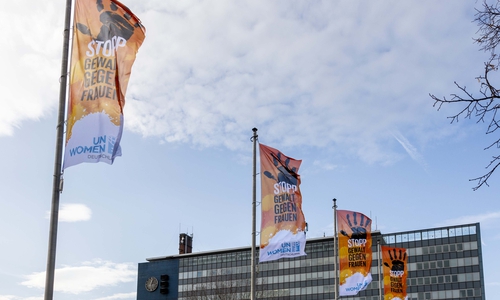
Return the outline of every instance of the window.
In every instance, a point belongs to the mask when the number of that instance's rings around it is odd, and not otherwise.
[[[470,234],[476,234],[476,226],[470,226],[469,229]]]

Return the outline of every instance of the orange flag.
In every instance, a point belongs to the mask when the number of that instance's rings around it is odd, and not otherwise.
[[[383,270],[384,278],[384,300],[402,299],[407,300],[407,285],[406,281],[408,272],[407,267],[407,254],[405,248],[397,248],[385,246],[381,246],[383,264],[384,272]]]
[[[140,21],[126,6],[115,0],[75,0],[74,31],[70,70],[70,93],[69,97],[64,160],[64,168],[84,162],[105,162],[112,165],[115,157],[121,155],[120,142],[123,129],[123,108],[125,104],[125,96],[133,63],[139,48],[145,37],[145,30]]]
[[[305,250],[306,237],[305,234],[305,219],[302,210],[302,198],[299,186],[300,184],[300,177],[298,173],[301,161],[286,156],[278,150],[262,144],[260,144],[261,182],[262,209],[260,241],[260,262],[275,260],[284,257],[288,258],[306,255]]]
[[[365,289],[372,280],[370,271],[372,258],[372,247],[371,228],[371,219],[361,213],[343,210],[337,210],[337,214],[338,232],[340,277],[339,284],[339,296],[346,296],[355,295],[360,291]]]

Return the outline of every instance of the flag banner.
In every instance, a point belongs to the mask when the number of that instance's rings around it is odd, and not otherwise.
[[[405,248],[397,248],[385,246],[381,246],[383,266],[384,290],[384,300],[406,300],[408,299],[406,291],[407,289],[407,283],[406,281],[408,273],[407,266],[407,254]]]
[[[123,129],[123,108],[125,104],[125,97],[132,66],[139,48],[145,37],[145,30],[140,21],[126,6],[115,0],[75,0],[74,27],[70,71],[69,96],[67,118],[66,138],[63,169],[84,162],[104,162],[112,164],[116,156],[121,156],[120,142]]]
[[[285,257],[289,258],[306,255],[305,250],[306,238],[305,227],[306,223],[302,210],[302,198],[299,186],[300,184],[300,177],[298,173],[299,168],[302,161],[288,157],[276,149],[260,144],[259,147],[260,152],[261,194],[262,199],[261,208],[261,218],[260,249],[259,262],[271,261]]]
[[[339,252],[339,269],[340,273],[339,284],[339,296],[348,296],[355,295],[360,291],[366,289],[372,280],[370,271],[372,258],[371,219],[361,213],[343,210],[337,210],[338,236]]]

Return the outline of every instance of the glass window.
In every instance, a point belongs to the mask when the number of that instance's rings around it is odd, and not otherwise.
[[[408,234],[402,234],[402,240],[403,242],[407,242],[408,240]]]
[[[456,236],[462,236],[462,229],[463,228],[460,227],[456,228]]]
[[[441,230],[436,230],[435,233],[435,238],[441,238]]]
[[[434,237],[435,232],[433,231],[429,231],[428,234],[429,239],[434,239],[435,235]]]
[[[449,230],[449,237],[454,237],[455,235],[455,229],[451,228]]]
[[[449,246],[447,245],[443,245],[443,252],[449,252]]]
[[[448,237],[448,230],[444,229],[442,230],[441,231],[441,235],[443,238]]]
[[[481,296],[481,289],[479,288],[475,289],[474,292],[475,296]]]
[[[422,240],[427,240],[428,238],[427,232],[422,232]]]
[[[476,234],[476,226],[470,226],[469,229],[470,234]]]
[[[408,241],[414,241],[415,239],[415,234],[414,233],[410,233],[409,235],[408,233]]]
[[[460,296],[461,298],[465,298],[466,296],[466,291],[464,290],[460,290]]]
[[[463,227],[462,229],[463,235],[469,235],[469,227],[467,226],[468,227]]]
[[[435,247],[436,249],[436,253],[441,253],[442,251],[442,247],[443,246],[439,245]]]
[[[396,242],[398,243],[402,242],[402,236],[400,235],[396,235]]]
[[[415,235],[415,240],[417,241],[421,240],[421,236],[420,232],[416,232]]]
[[[457,251],[462,251],[463,250],[463,246],[460,242],[459,244],[456,244]]]

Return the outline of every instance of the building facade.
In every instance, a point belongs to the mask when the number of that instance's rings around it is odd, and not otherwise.
[[[373,258],[371,270],[373,280],[366,290],[362,291],[355,296],[341,297],[341,299],[366,300],[381,300],[383,293],[383,284],[379,280],[381,272],[379,258],[378,245],[406,248],[408,255],[408,266],[407,291],[409,300],[450,299],[485,300],[482,255],[479,223],[386,234],[372,231],[373,247]],[[137,300],[165,300],[176,299],[183,300],[208,299],[250,299],[251,257],[251,247],[177,255],[147,259],[148,262],[139,264],[138,275]],[[256,280],[256,299],[308,300],[335,299],[335,289],[336,279],[333,237],[307,239],[306,250],[307,256],[290,259],[284,259],[258,264]],[[224,295],[224,297],[216,298],[215,295]]]

